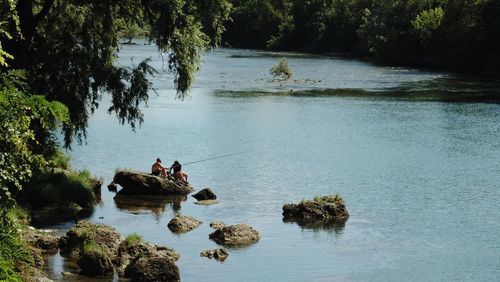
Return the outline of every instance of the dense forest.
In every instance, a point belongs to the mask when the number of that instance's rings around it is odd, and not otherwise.
[[[306,1],[282,0],[233,0],[232,21],[228,25],[223,40],[226,45],[234,47],[335,54],[343,56],[364,57],[371,57],[384,64],[423,67],[486,75],[500,76],[500,0],[494,0],[310,0]]]

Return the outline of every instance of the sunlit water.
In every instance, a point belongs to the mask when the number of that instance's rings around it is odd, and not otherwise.
[[[173,247],[182,256],[177,263],[183,281],[447,281],[451,280],[492,281],[500,279],[500,108],[497,82],[458,78],[450,74],[424,72],[410,69],[378,67],[367,62],[290,54],[277,54],[253,51],[220,49],[207,54],[190,97],[184,101],[174,99],[172,76],[162,73],[153,79],[159,95],[152,95],[145,111],[145,123],[134,133],[106,111],[106,100],[91,120],[85,146],[75,146],[71,153],[73,166],[78,169],[86,169],[110,183],[116,168],[130,168],[147,171],[157,156],[169,163],[175,159],[185,163],[235,153],[231,156],[185,166],[191,184],[198,190],[210,186],[221,202],[212,206],[195,206],[193,198],[158,201],[140,200],[131,204],[126,200],[113,200],[114,194],[103,189],[103,200],[89,220],[111,225],[124,236],[138,232],[145,240]],[[339,192],[344,198],[351,216],[344,227],[318,226],[314,228],[282,222],[282,204]],[[202,250],[220,247],[207,237],[212,231],[208,224],[217,219],[229,224],[248,223],[260,232],[261,241],[245,248],[229,248],[229,258],[222,263],[199,256]],[[154,47],[142,45],[122,47],[119,63],[126,65],[151,56],[156,69],[165,68]],[[186,234],[174,235],[166,225],[175,214],[194,216],[204,222],[200,227]],[[282,56],[287,56],[296,82],[272,83],[269,69]],[[57,255],[48,259],[52,279],[62,279],[61,271],[79,272],[73,262]],[[64,232],[71,224],[53,227]],[[73,276],[73,280],[88,280],[83,276]],[[110,276],[100,280],[119,280]]]

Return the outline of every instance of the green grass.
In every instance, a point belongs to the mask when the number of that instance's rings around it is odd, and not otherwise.
[[[89,172],[84,170],[79,172],[73,171],[46,171],[34,176],[28,186],[21,192],[20,201],[34,208],[41,208],[55,204],[69,202],[73,202],[85,208],[89,208],[93,206],[97,198],[92,189],[91,180],[91,176]]]
[[[8,210],[2,210],[0,213],[2,217],[0,221],[0,281],[23,281],[19,274],[15,270],[15,266],[21,263],[32,265],[34,262],[26,243],[21,239],[20,232],[23,228],[27,228],[27,214],[25,210],[17,207],[14,207]]]
[[[335,195],[320,196],[316,196],[312,199],[314,200],[306,200],[304,199],[299,203],[303,204],[307,202],[311,202],[312,201],[317,202],[321,204],[328,203],[336,203],[342,205],[344,205],[344,201],[342,197],[338,194],[333,194]]]
[[[104,253],[104,251],[102,247],[101,247],[93,241],[91,240],[86,240],[83,244],[82,251],[85,253],[93,252]]]
[[[128,245],[132,245],[137,244],[143,241],[141,236],[136,233],[132,233],[126,237],[125,242]]]
[[[48,157],[47,161],[50,167],[63,169],[66,170],[70,169],[70,157],[59,150],[56,150],[52,156]]]
[[[320,203],[331,203],[344,204],[344,200],[343,199],[340,195],[336,194],[335,195],[319,196],[314,197],[314,199],[313,200]]]

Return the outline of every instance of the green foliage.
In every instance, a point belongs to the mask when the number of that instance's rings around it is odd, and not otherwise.
[[[125,238],[125,244],[130,245],[134,245],[139,243],[143,241],[142,236],[141,236],[136,233],[133,233],[129,235]]]
[[[291,78],[292,74],[292,72],[288,65],[288,61],[287,58],[282,58],[276,65],[272,66],[269,73],[275,77],[281,77],[282,80],[286,80]]]
[[[419,33],[421,37],[425,39],[430,37],[432,33],[438,29],[441,25],[444,15],[444,10],[440,7],[435,7],[437,8],[422,11],[412,22],[414,29]]]
[[[1,217],[0,218],[0,281],[23,281],[15,270],[15,266],[20,263],[33,264],[33,260],[30,253],[22,239],[18,230],[26,227],[26,212],[16,206],[8,209],[4,208],[0,208]]]
[[[48,147],[47,143],[37,139],[34,128],[38,128],[38,132],[45,132],[45,141],[50,139],[50,131],[54,129],[63,121],[67,119],[68,115],[66,108],[60,102],[50,102],[41,96],[29,96],[20,90],[24,88],[24,73],[17,71],[12,71],[5,74],[0,74],[0,111],[2,115],[0,122],[0,162],[0,206],[9,206],[13,204],[13,198],[22,188],[32,175],[33,170],[47,165],[43,155],[38,152],[40,147]]]
[[[232,13],[233,22],[229,26],[224,38],[228,45],[246,48],[265,48],[279,50],[336,53],[363,57],[370,56],[385,64],[433,67],[458,71],[500,75],[500,1],[452,0],[321,0],[302,1],[282,0],[233,0],[234,9]]]
[[[119,34],[126,32],[135,33],[136,26],[145,31],[145,36],[157,45],[159,52],[166,53],[169,69],[173,73],[178,97],[183,99],[187,94],[200,64],[202,55],[209,47],[218,45],[231,7],[227,0],[204,0],[200,1],[180,0],[165,1],[161,0],[135,1],[128,0],[110,1],[86,1],[66,0],[44,1],[18,0],[14,10],[19,16],[20,26],[26,27],[5,44],[4,50],[14,56],[11,67],[27,71],[29,88],[32,92],[42,94],[50,101],[59,101],[69,109],[70,119],[64,122],[65,143],[68,147],[75,138],[80,141],[86,136],[86,129],[89,117],[99,105],[103,94],[108,93],[112,96],[112,105],[108,110],[116,115],[121,123],[129,123],[133,129],[144,121],[140,106],[146,104],[150,93],[154,89],[148,80],[156,71],[148,65],[148,60],[140,62],[132,68],[115,64],[119,47]],[[6,32],[13,35],[14,20],[7,18]],[[10,8],[2,1],[0,11]]]
[[[14,0],[6,0],[4,5],[0,11],[3,16],[0,22],[0,67],[8,67],[7,60],[15,58],[10,54],[3,50],[1,38],[5,38],[7,40],[11,40],[12,36],[7,29],[8,21],[5,19],[11,19],[15,28],[13,32],[16,33],[20,33],[19,18],[15,10],[15,4]]]
[[[37,173],[31,180],[28,185],[29,189],[24,189],[19,197],[20,201],[33,208],[40,208],[56,204],[72,202],[84,207],[91,208],[96,201],[96,196],[93,191],[91,183],[91,177],[89,171],[81,171],[79,172],[58,170]]]
[[[64,154],[61,150],[57,149],[56,149],[53,155],[48,156],[47,158],[48,166],[51,168],[59,168],[65,170],[69,170],[70,168],[70,159],[69,155]]]

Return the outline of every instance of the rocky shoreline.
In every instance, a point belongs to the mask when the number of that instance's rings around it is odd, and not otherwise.
[[[59,238],[45,232],[40,232],[33,228],[25,237],[26,241],[40,254],[54,254],[59,251],[62,256],[74,259],[80,269],[80,273],[66,273],[66,275],[103,276],[110,276],[116,273],[119,277],[132,281],[181,281],[181,274],[176,263],[181,256],[172,247],[154,244],[144,241],[136,233],[124,239],[111,225],[97,224],[82,220]],[[283,204],[283,222],[295,222],[302,226],[305,224],[326,225],[333,223],[344,223],[349,217],[344,201],[339,195],[317,197],[312,200],[304,200],[296,204]],[[220,221],[212,221],[209,226],[216,230],[207,237],[224,248],[200,250],[200,256],[216,260],[222,263],[228,258],[231,248],[251,245],[257,243],[261,238],[260,233],[249,225],[245,224],[228,225]],[[192,231],[204,223],[192,216],[175,215],[167,226],[173,233],[180,234]],[[196,194],[202,201],[208,199],[216,199],[215,193],[204,188],[202,193]],[[37,278],[31,281],[51,281],[38,272]]]

